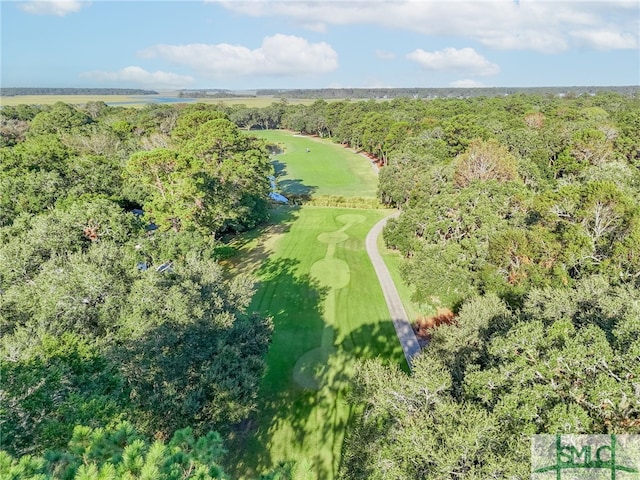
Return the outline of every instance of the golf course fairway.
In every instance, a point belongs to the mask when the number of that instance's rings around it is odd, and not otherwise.
[[[289,193],[298,194],[337,195],[352,197],[372,198],[376,196],[378,180],[369,160],[347,149],[328,140],[295,135],[287,131],[275,130],[251,131],[250,133],[282,147],[283,152],[274,156],[274,164],[279,186],[285,195]]]
[[[231,437],[229,469],[234,477],[255,478],[282,463],[292,462],[294,479],[331,479],[337,476],[340,466],[342,444],[352,413],[345,399],[356,359],[379,358],[386,362],[406,365],[376,274],[365,249],[365,237],[376,222],[388,215],[390,211],[306,206],[298,207],[283,206],[274,209],[271,224],[260,237],[249,242],[240,253],[239,268],[253,274],[257,281],[257,290],[249,310],[273,317],[274,326],[272,341],[266,358],[267,368],[258,392],[257,411]],[[363,166],[361,186],[371,181],[372,170],[366,159],[352,153],[349,162]],[[307,185],[307,172],[304,167],[296,171],[297,182],[302,186]],[[330,156],[331,149],[341,153],[349,153],[339,146],[327,144],[325,154]],[[316,140],[293,137],[295,141],[318,145]],[[343,161],[332,168],[351,169]],[[294,170],[282,156],[284,168]],[[324,187],[317,181],[317,192]],[[286,137],[287,133],[275,132]]]

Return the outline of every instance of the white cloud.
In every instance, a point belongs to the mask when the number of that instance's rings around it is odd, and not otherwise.
[[[396,58],[396,56],[394,53],[381,50],[377,50],[375,53],[375,56],[380,59],[385,60],[391,60]]]
[[[332,72],[338,67],[337,54],[330,45],[324,42],[310,44],[305,38],[279,34],[265,38],[260,47],[252,50],[242,45],[218,44],[156,45],[138,53],[145,58],[162,58],[176,64],[187,66],[211,78],[224,78],[240,76],[297,76]]]
[[[628,33],[621,33],[603,30],[578,30],[569,34],[584,46],[598,50],[633,49],[638,47],[638,38]]]
[[[42,1],[28,0],[19,3],[18,7],[22,10],[27,13],[38,15],[47,15],[64,16],[68,14],[77,12],[82,8],[90,4],[90,2],[77,0],[46,0]]]
[[[465,79],[461,80],[455,81],[450,84],[451,87],[458,88],[481,88],[486,86],[482,83],[471,79]]]
[[[116,71],[93,71],[81,73],[81,77],[98,82],[124,82],[141,86],[148,88],[165,88],[170,89],[186,87],[194,81],[193,77],[162,71],[149,72],[138,66],[129,66]]]
[[[319,33],[326,33],[327,29],[327,27],[325,23],[319,22],[313,22],[305,24],[304,23],[303,27],[309,30]]]
[[[396,30],[409,30],[428,35],[468,38],[496,49],[513,50],[531,50],[549,53],[560,52],[576,46],[585,46],[585,41],[569,32],[584,30],[602,36],[606,34],[612,38],[621,37],[623,42],[602,41],[610,48],[628,48],[632,38],[638,45],[638,22],[640,7],[637,0],[584,1],[572,0],[450,0],[342,1],[326,2],[318,0],[275,1],[269,0],[255,0],[246,2],[230,1],[213,1],[237,13],[254,17],[269,16],[288,17],[300,26],[313,25],[316,30],[319,25],[341,25],[364,24],[381,26]]]
[[[471,75],[494,75],[500,72],[500,67],[496,64],[490,62],[472,48],[464,48],[460,49],[450,48],[446,48],[440,51],[429,52],[419,49],[407,54],[407,58],[418,63],[424,68],[428,70],[441,71],[465,72]]]

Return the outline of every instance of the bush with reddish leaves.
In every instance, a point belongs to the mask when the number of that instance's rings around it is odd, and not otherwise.
[[[424,316],[417,319],[413,326],[414,331],[419,339],[430,339],[431,331],[435,328],[441,325],[449,325],[456,322],[456,316],[450,309],[446,308],[438,308],[435,315],[429,316]]]

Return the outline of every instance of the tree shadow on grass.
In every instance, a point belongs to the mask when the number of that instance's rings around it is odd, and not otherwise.
[[[274,159],[273,158],[272,163],[274,170],[274,172],[276,177],[281,177],[286,175],[287,173],[287,167],[286,163],[279,161],[281,160]]]
[[[285,196],[308,197],[317,191],[318,186],[308,185],[304,184],[302,179],[296,179],[284,178],[287,174],[287,165],[279,160],[273,160],[272,164],[274,168],[276,178],[278,178],[278,185],[279,189]]]
[[[339,334],[324,319],[324,303],[331,289],[321,286],[311,275],[298,273],[299,262],[294,259],[283,258],[274,260],[267,260],[259,270],[260,286],[252,307],[263,315],[273,316],[274,331],[267,361],[267,370],[260,385],[257,411],[247,420],[237,425],[228,443],[230,453],[227,459],[227,468],[235,478],[254,478],[288,461],[295,461],[293,479],[329,479],[338,477],[341,461],[342,442],[349,423],[357,407],[348,404],[346,400],[350,386],[352,368],[357,359],[378,358],[385,362],[396,362],[404,357],[390,321],[364,325],[340,339],[340,345],[334,344]]]
[[[278,182],[280,189],[285,196],[310,196],[317,191],[317,186],[312,186],[303,184],[301,179],[286,179]]]
[[[285,205],[279,205],[270,209],[270,220],[251,230],[224,240],[228,240],[222,246],[231,253],[218,261],[232,276],[240,272],[245,273],[256,272],[264,263],[270,254],[271,243],[275,237],[289,231],[291,225],[298,216],[298,208]]]
[[[311,472],[310,478],[331,478],[332,451],[327,451],[337,430],[343,431],[345,426],[334,418],[320,422],[313,416],[320,412],[331,412],[336,410],[337,395],[327,388],[330,382],[337,382],[336,376],[337,368],[330,368],[322,375],[317,375],[316,369],[324,370],[322,361],[331,358],[333,344],[325,352],[321,352],[323,334],[333,337],[333,327],[326,325],[323,316],[323,304],[329,289],[322,286],[308,274],[299,274],[299,260],[286,258],[265,261],[258,271],[260,282],[259,289],[250,308],[274,318],[274,330],[267,360],[267,370],[260,385],[258,409],[248,420],[239,424],[230,437],[228,468],[235,477],[254,477],[275,467],[281,462],[304,457],[304,466],[299,461],[296,470],[307,469]],[[309,388],[309,383],[300,380],[300,376],[310,379],[317,378],[317,388]],[[297,367],[298,383],[293,376]],[[297,361],[308,357],[309,363]]]
[[[343,342],[344,349],[349,353],[350,357],[358,360],[377,359],[384,363],[399,363],[401,369],[407,373],[410,372],[403,350],[390,318],[379,322],[371,324],[366,324],[349,333]]]

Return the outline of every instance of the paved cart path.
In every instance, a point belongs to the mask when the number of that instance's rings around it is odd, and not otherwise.
[[[399,216],[399,211],[378,222],[369,232],[366,239],[366,249],[378,277],[391,318],[409,366],[411,369],[413,356],[420,352],[420,347],[416,336],[410,323],[397,290],[389,272],[378,250],[377,243],[378,238],[389,218],[393,218]]]

